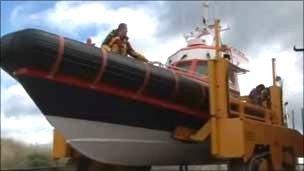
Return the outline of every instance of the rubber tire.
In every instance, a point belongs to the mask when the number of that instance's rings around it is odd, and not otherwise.
[[[243,171],[248,170],[248,164],[243,162],[241,159],[232,159],[234,160],[230,160],[228,164],[228,171]]]
[[[249,161],[245,163],[240,159],[235,159],[231,160],[228,164],[228,171],[250,171],[248,170],[250,169],[249,164],[250,162]],[[260,171],[259,168],[259,167],[263,160],[257,160],[256,162],[255,160],[253,167],[252,165],[252,170],[249,170],[252,171]],[[271,169],[270,168],[269,164],[267,170]],[[268,159],[263,159],[265,160],[269,162]]]
[[[296,165],[292,165],[283,163],[282,166],[282,171],[297,171],[297,169]]]
[[[292,164],[287,163],[283,161],[282,166],[282,171],[297,171],[297,157],[296,159],[295,154],[293,150],[288,150],[290,151],[287,151],[283,154],[289,154],[292,159],[293,157],[293,161]]]

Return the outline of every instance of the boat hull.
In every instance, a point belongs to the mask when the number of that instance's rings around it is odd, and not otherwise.
[[[115,96],[88,86],[80,86],[76,84],[68,84],[63,80],[59,81],[60,75],[55,78],[41,77],[27,73],[27,68],[20,72],[15,72],[15,76],[48,120],[51,125],[61,132],[71,146],[82,154],[89,158],[102,163],[106,163],[133,166],[160,165],[195,164],[211,163],[212,159],[210,152],[210,141],[200,144],[177,141],[172,138],[172,133],[177,126],[183,126],[196,129],[200,128],[207,120],[196,116],[187,115],[160,106],[150,105],[126,98]]]
[[[109,163],[113,164],[135,166],[158,165],[196,164],[212,163],[212,157],[210,154],[210,142],[208,139],[203,143],[198,144],[194,143],[187,143],[174,140],[171,132],[122,125],[78,119],[74,119],[56,116],[47,116],[47,118],[52,125],[59,129],[60,132],[66,137],[67,141],[71,146],[79,151],[79,152],[92,159],[104,163]]]

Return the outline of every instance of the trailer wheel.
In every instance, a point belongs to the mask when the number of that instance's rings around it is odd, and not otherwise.
[[[297,159],[294,152],[291,148],[286,148],[284,149],[283,147],[283,157],[282,170],[285,171],[296,171],[297,169]]]
[[[76,166],[76,171],[90,171],[89,168],[93,161],[83,156],[80,157],[76,160],[72,160],[73,164],[74,162]]]
[[[242,159],[232,159],[234,160],[230,160],[228,164],[228,171],[240,171],[249,170],[246,168],[248,168],[246,163],[243,162]]]
[[[249,170],[252,171],[262,171],[271,170],[271,166],[270,162],[271,163],[269,159],[267,158],[260,158],[262,159],[257,159],[254,164],[250,166],[249,164]]]
[[[297,169],[296,165],[292,165],[284,163],[282,165],[282,171],[296,171]]]
[[[235,159],[231,160],[228,164],[228,171],[245,171],[243,170],[250,171],[259,171],[272,170],[270,158],[269,160],[269,154],[268,152],[264,152],[264,153],[257,154],[252,157],[248,162],[245,162],[241,159]]]

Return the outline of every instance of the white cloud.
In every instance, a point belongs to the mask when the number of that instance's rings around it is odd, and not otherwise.
[[[12,22],[21,21],[26,21],[29,23],[36,23],[38,22],[46,25],[52,29],[60,30],[60,32],[67,33],[72,35],[76,35],[90,27],[94,27],[98,33],[97,35],[100,35],[100,32],[105,33],[106,31],[110,31],[111,28],[116,28],[119,23],[124,22],[128,24],[129,30],[129,36],[132,38],[148,38],[154,35],[157,29],[159,20],[157,18],[160,13],[155,9],[149,8],[146,6],[122,7],[115,9],[108,3],[104,2],[77,2],[61,1],[56,3],[54,7],[43,11],[34,13],[26,14],[23,13],[23,8],[19,6],[14,9],[12,15],[11,20]],[[104,33],[102,38],[106,35]]]
[[[272,85],[272,65],[271,58],[276,58],[276,71],[277,75],[282,77],[284,81],[284,87],[288,93],[300,93],[303,88],[302,79],[303,81],[303,73],[298,72],[297,64],[297,60],[298,56],[293,53],[289,51],[283,50],[279,44],[274,43],[263,47],[250,48],[257,52],[249,52],[250,56],[254,56],[254,58],[251,58],[249,63],[246,67],[251,71],[249,73],[241,77],[241,84],[245,87],[242,91],[243,93],[247,93],[258,84],[262,83],[268,86]]]
[[[185,43],[183,38],[182,35],[177,35],[174,37],[175,36],[163,38],[152,38],[150,41],[140,44],[136,42],[132,43],[135,45],[133,46],[140,47],[137,49],[141,50],[150,61],[158,61],[164,63],[167,61],[167,58],[178,50],[184,47],[185,47],[186,43]]]
[[[44,144],[51,143],[52,139],[52,128],[31,99],[26,92],[23,87],[7,74],[1,70],[1,136],[11,138],[28,143],[33,143]]]
[[[34,103],[24,89],[20,84],[13,84],[7,88],[3,88],[2,90],[1,97],[1,112],[8,116],[18,116],[31,115],[35,115],[40,113],[39,109],[36,107]]]
[[[14,139],[28,143],[34,143],[43,144],[50,143],[52,139],[52,128],[48,122],[44,117],[39,111],[33,102],[20,84],[14,84],[6,88],[1,88],[1,136],[6,137],[14,138]]]
[[[1,136],[3,137],[7,137],[11,138],[28,143],[35,144],[47,144],[52,142],[52,133],[53,129],[46,119],[40,114],[40,115],[25,116],[15,117],[8,117],[2,113],[1,114]]]

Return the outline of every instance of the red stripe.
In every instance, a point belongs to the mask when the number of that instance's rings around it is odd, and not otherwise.
[[[57,54],[55,63],[54,63],[48,76],[49,78],[53,78],[56,73],[58,72],[61,62],[63,58],[64,50],[64,38],[63,36],[59,36],[59,45],[58,52]]]
[[[134,92],[111,85],[103,84],[99,84],[93,89],[91,89],[91,83],[81,80],[77,79],[74,77],[68,76],[61,74],[56,75],[53,79],[49,78],[47,72],[41,70],[26,68],[20,68],[15,71],[16,75],[19,76],[28,76],[43,79],[50,79],[53,81],[68,85],[75,86],[103,93],[105,93],[120,97],[127,99],[131,99],[134,95],[137,92]],[[138,97],[137,96],[136,100],[153,106],[165,108],[183,113],[186,115],[190,115],[201,119],[205,119],[209,118],[209,117],[208,113],[203,112],[199,110],[193,109],[185,106],[181,106],[170,102],[147,96],[146,95],[142,95]]]
[[[102,48],[101,49],[101,56],[100,56],[102,60],[102,63],[101,63],[99,71],[94,81],[92,86],[90,87],[93,88],[94,88],[96,84],[100,81],[105,71],[107,64],[108,59],[108,55],[106,51]]]
[[[215,47],[211,46],[197,45],[193,46],[189,46],[191,47],[182,48],[181,50],[178,51],[193,49],[211,49],[215,50]]]
[[[170,69],[175,71],[175,73],[182,75],[183,75],[189,78],[189,76],[192,80],[201,81],[207,83],[207,80],[202,78],[202,75],[200,75],[192,70],[191,72],[188,70],[175,66],[174,65],[185,62],[187,62],[200,61],[196,59],[192,59],[190,60],[186,60],[177,62],[169,66],[168,68],[170,71]],[[193,67],[192,63],[191,66],[192,67]]]
[[[146,64],[148,63],[143,63],[145,64],[145,68],[146,72],[145,73],[145,77],[143,83],[139,89],[136,93],[137,94],[133,97],[136,98],[144,91],[144,90],[148,84],[148,83],[150,79],[151,72],[151,68],[150,65]]]
[[[194,43],[196,44],[191,44],[186,47],[198,46],[209,47],[211,47],[207,45],[202,43]]]

